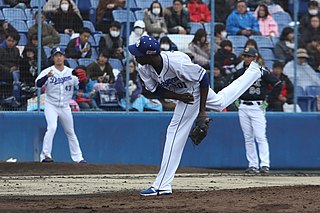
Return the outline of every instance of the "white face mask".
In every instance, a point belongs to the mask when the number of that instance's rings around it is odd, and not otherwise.
[[[120,35],[120,31],[110,31],[110,35],[113,37],[118,37]]]
[[[170,45],[168,44],[162,44],[160,45],[161,49],[163,49],[164,51],[168,51],[170,49]]]
[[[222,37],[226,38],[227,34],[227,32],[226,31],[222,31],[221,34]]]
[[[311,9],[308,10],[308,11],[310,15],[317,15],[318,14],[318,10],[314,9],[309,10]]]
[[[158,15],[160,14],[160,8],[155,8],[152,10],[153,14]]]
[[[61,4],[61,10],[64,12],[68,11],[69,7],[69,4]]]
[[[294,49],[294,43],[287,41],[285,41],[286,46],[289,48]]]
[[[141,36],[142,35],[144,30],[141,28],[135,28],[134,31],[136,35]]]

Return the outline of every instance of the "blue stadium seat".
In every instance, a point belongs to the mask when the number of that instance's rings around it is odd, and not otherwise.
[[[96,60],[97,58],[98,60],[99,54],[98,56],[98,52],[96,48],[92,48],[92,53],[91,58]]]
[[[33,25],[35,24],[35,20],[27,20],[26,23],[28,28],[29,28]]]
[[[25,14],[24,10],[16,8],[3,8],[2,11],[4,16],[6,20],[12,21],[13,20],[23,20],[23,21],[27,20],[27,18]]]
[[[29,8],[27,8],[24,10],[27,20],[34,20],[34,16],[37,10],[37,8],[31,8],[33,9]]]
[[[121,71],[123,69],[123,65],[121,61],[122,60],[120,60],[116,58],[109,58],[109,60],[108,60],[111,65],[113,69],[117,69]]]
[[[70,40],[70,35],[66,34],[61,34],[60,32],[59,36],[60,34],[60,44],[58,45],[65,47],[67,46]]]
[[[92,35],[89,37],[89,42],[90,42],[92,47],[97,47],[98,46],[95,41]]]
[[[178,50],[183,52],[188,51],[189,47],[188,49],[189,42],[190,43],[194,37],[194,35],[178,34],[168,34],[168,36],[172,42],[176,44],[178,49]]]
[[[81,58],[79,59],[78,60],[78,64],[83,66],[87,66],[91,63],[95,61],[95,59],[91,58]]]
[[[261,48],[263,49],[259,49],[259,52],[262,56],[264,60],[275,60],[275,57],[273,51],[271,49],[267,49]]]
[[[226,38],[231,41],[234,48],[243,48],[248,39],[246,36],[240,35],[230,35]]]
[[[131,11],[135,11],[140,9],[137,5],[135,0],[131,0],[130,3],[130,9]],[[126,1],[125,9],[127,7],[128,1]]]
[[[41,8],[45,5],[46,1],[47,0],[41,0],[40,5],[39,6],[39,0],[31,0],[30,2],[30,6],[33,8],[38,8],[40,6]]]
[[[306,95],[311,96],[315,97],[314,98],[311,104],[311,110],[314,111],[318,111],[317,102],[317,96],[320,96],[320,86],[315,85],[311,85],[306,87]]]
[[[197,30],[202,29],[204,29],[204,27],[201,23],[195,22],[189,22],[188,24],[190,28],[190,34],[194,35],[195,34]]]
[[[71,58],[67,58],[66,60],[69,64],[69,67],[73,69],[75,69],[78,65],[77,61],[76,60]]]
[[[160,0],[162,1],[158,1],[160,2],[162,7],[165,8],[173,6],[173,1],[171,0]]]
[[[303,112],[311,112],[312,110],[312,104],[315,98],[312,96],[307,95],[304,89],[300,86],[296,86],[295,88],[295,92],[297,96],[297,100],[300,107]]]
[[[98,47],[99,45],[99,43],[102,36],[103,38],[104,34],[94,34],[93,37],[94,35],[94,39],[97,45]]]
[[[51,55],[51,48],[47,46],[43,46],[45,52],[48,59]]]
[[[26,22],[22,20],[13,20],[9,22],[11,23],[10,24],[20,33],[26,33],[28,32],[28,28]]]
[[[137,10],[133,13],[135,13],[136,20],[143,20],[144,18],[144,10]]]
[[[149,8],[151,4],[153,1],[154,0],[137,0],[136,3],[138,8],[144,9]]]
[[[277,36],[273,37],[272,38],[272,42],[274,46],[275,46],[278,41],[279,41],[279,37]]]
[[[99,3],[99,0],[90,0],[91,4],[91,5],[93,8],[97,8]]]
[[[206,22],[203,24],[205,29],[207,33],[207,34],[211,34],[211,23],[210,22]],[[224,25],[224,23],[220,22],[214,22],[214,26],[217,25]]]
[[[234,51],[234,55],[235,53],[237,56],[241,56],[240,55],[243,51],[245,49],[241,48],[234,48],[233,53]]]
[[[280,35],[283,29],[284,28],[289,25],[290,22],[292,22],[292,19],[290,15],[288,14],[290,13],[284,12],[275,12],[277,13],[273,13],[272,15],[275,21],[277,22],[278,26],[278,31]]]
[[[0,11],[0,20],[5,20],[5,18],[1,10]]]
[[[125,10],[113,10],[112,13],[114,20],[120,22],[120,23],[124,23],[127,22],[127,11]],[[135,22],[136,20],[134,13],[131,10],[129,13],[129,22]]]
[[[20,37],[20,39],[18,45],[19,46],[25,46],[26,45],[28,40],[26,34],[23,33],[19,33]]]
[[[274,61],[272,60],[265,60],[265,66],[270,70],[272,70],[273,65]]]
[[[0,0],[0,9],[5,8],[9,8],[10,6],[6,4],[4,4],[3,0]]]
[[[254,35],[253,34],[250,38],[255,40],[257,43],[258,44],[258,48],[268,48],[273,49],[274,47],[274,46],[270,38],[271,37],[266,36]]]
[[[90,29],[93,35],[96,31],[96,30],[93,23],[91,21],[87,20],[83,20],[83,27],[86,27]]]

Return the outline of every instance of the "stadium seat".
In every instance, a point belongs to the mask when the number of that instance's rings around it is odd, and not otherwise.
[[[120,23],[124,23],[127,22],[127,11],[125,10],[113,10],[112,13],[114,20],[120,22]],[[129,17],[129,22],[135,22],[136,20],[134,13],[131,11],[128,13],[130,14]]]
[[[26,34],[22,33],[19,33],[20,37],[20,39],[18,45],[19,46],[25,46],[27,44],[28,40]]]
[[[0,20],[5,20],[5,18],[1,10],[0,11]]]
[[[91,5],[93,8],[97,8],[99,3],[99,0],[90,0],[91,4]]]
[[[51,55],[51,48],[47,46],[43,46],[45,52],[48,59]]]
[[[71,58],[67,58],[66,60],[69,64],[69,67],[73,69],[75,69],[78,65],[77,61],[76,60]]]
[[[296,86],[295,89],[295,91],[297,98],[298,103],[300,107],[303,112],[311,112],[312,110],[312,104],[315,98],[312,96],[307,95],[304,89],[300,86]]]
[[[271,37],[266,36],[252,35],[250,38],[255,40],[257,42],[258,46],[258,48],[268,48],[273,49],[274,47],[274,46],[270,38]]]
[[[24,11],[28,22],[28,20],[34,20],[34,16],[37,10],[36,8],[26,8]]]
[[[92,47],[96,47],[99,45],[95,43],[97,42],[95,41],[93,36],[91,35],[90,34],[89,41],[90,42]]]
[[[240,35],[230,35],[226,38],[231,41],[234,48],[243,48],[248,39],[246,36]]]
[[[26,23],[28,28],[29,28],[35,24],[35,20],[27,20]]]
[[[95,59],[91,58],[81,58],[79,59],[78,60],[78,64],[83,66],[87,66],[91,63],[95,61]]]
[[[13,20],[9,22],[11,23],[10,24],[20,33],[26,33],[28,32],[28,28],[26,22],[22,20]]]
[[[207,34],[211,34],[211,23],[210,22],[206,22],[203,24],[205,29],[207,33]],[[224,23],[220,22],[214,22],[214,26],[217,25],[224,25]]]
[[[143,20],[144,18],[144,10],[137,10],[133,13],[135,13],[136,20]]]
[[[162,1],[158,1],[160,2],[162,7],[165,8],[173,6],[173,1],[171,0],[160,0]]]
[[[275,12],[277,13],[273,13],[272,15],[274,19],[277,23],[278,25],[278,29],[280,35],[282,31],[286,26],[289,26],[289,23],[292,22],[292,19],[290,15],[286,12]]]
[[[272,42],[274,46],[275,46],[278,41],[279,41],[279,37],[277,36],[273,37],[272,38]]]
[[[265,66],[270,70],[272,70],[273,65],[274,61],[272,60],[265,60]]]
[[[236,53],[236,56],[240,56],[240,55],[243,51],[245,49],[241,48],[234,48],[234,50],[233,51],[235,55]]]
[[[58,45],[65,47],[67,46],[70,40],[70,35],[66,34],[61,34],[60,32],[59,36],[60,34],[60,44]]]
[[[97,45],[98,47],[99,45],[99,43],[102,36],[103,38],[104,34],[94,34],[93,37],[94,35],[94,39]]]
[[[4,16],[6,20],[10,21],[15,20],[15,21],[17,20],[21,20],[26,21],[27,19],[26,15],[25,14],[24,10],[16,8],[3,8],[2,11]]]
[[[195,22],[189,22],[188,24],[190,28],[190,34],[194,35],[198,29],[204,29],[204,27],[201,23]]]
[[[98,52],[96,48],[92,48],[92,54],[90,58],[95,59],[95,60],[98,59],[99,55],[98,56]]]
[[[46,1],[47,0],[42,0],[40,1],[40,5],[39,4],[39,0],[31,0],[30,2],[30,6],[33,8],[38,8],[40,6],[41,8],[45,5]]]
[[[120,60],[116,58],[109,58],[109,60],[108,60],[111,65],[113,69],[118,69],[120,71],[123,69],[123,65],[121,61],[122,60]]]
[[[314,111],[318,111],[317,106],[317,96],[320,96],[320,86],[315,85],[311,85],[306,87],[306,95],[314,97],[314,98],[311,104],[311,110]]]
[[[85,27],[89,28],[93,35],[96,31],[96,30],[93,23],[91,21],[87,20],[83,20],[83,27]]]
[[[177,34],[168,34],[168,36],[172,42],[176,44],[179,51],[185,52],[190,50],[189,49],[188,46],[191,41],[193,40],[194,36],[194,35]]]
[[[263,49],[259,49],[259,52],[262,56],[264,60],[275,60],[275,57],[273,51],[271,49],[267,49],[261,48]]]
[[[151,4],[153,1],[154,0],[137,0],[136,3],[137,7],[143,9],[149,8]]]

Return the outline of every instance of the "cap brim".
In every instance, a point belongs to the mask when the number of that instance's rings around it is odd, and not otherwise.
[[[128,48],[129,51],[132,55],[137,56],[144,56],[145,54],[140,52],[136,46],[135,44],[131,44],[133,45],[129,45]]]
[[[56,51],[54,54],[53,52],[53,56],[57,54],[58,53],[63,54],[61,55],[65,55],[65,53],[61,51]]]

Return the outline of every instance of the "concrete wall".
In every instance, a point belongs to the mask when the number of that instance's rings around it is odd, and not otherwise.
[[[95,163],[120,164],[140,164],[159,165],[161,160],[167,126],[171,120],[172,113],[134,113],[130,114],[122,113],[110,113],[96,114],[74,113],[75,128],[84,156],[88,162]],[[286,113],[267,113],[267,132],[270,148],[271,167],[276,168],[320,168],[320,114],[312,113],[300,113],[294,114]],[[244,141],[237,113],[213,113],[208,115],[213,118],[208,135],[201,145],[195,146],[188,140],[181,162],[181,166],[222,168],[243,168],[247,166],[245,155]],[[0,160],[5,160],[11,157],[17,158],[18,161],[37,161],[42,147],[42,141],[46,128],[46,122],[43,113],[0,113]],[[55,161],[71,162],[67,139],[61,126],[60,124],[55,136],[53,147],[53,157]]]

